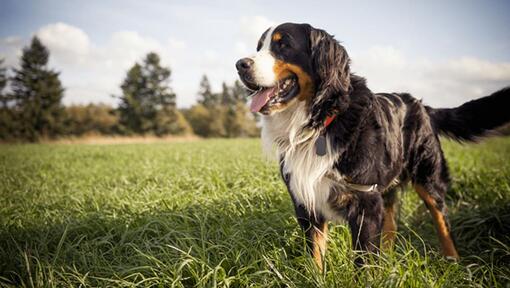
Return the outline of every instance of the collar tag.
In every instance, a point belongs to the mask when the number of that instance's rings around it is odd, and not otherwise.
[[[336,114],[327,117],[324,123],[324,130],[321,134],[317,139],[315,143],[316,154],[319,156],[323,156],[326,155],[327,151],[327,143],[326,138],[324,134],[326,129],[333,121],[336,117]]]
[[[315,143],[316,154],[319,156],[323,156],[326,155],[327,151],[326,139],[325,135],[321,134],[317,139]]]

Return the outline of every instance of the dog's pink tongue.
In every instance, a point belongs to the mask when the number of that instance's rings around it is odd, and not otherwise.
[[[258,92],[253,96],[250,108],[252,112],[259,112],[262,108],[270,99],[276,88],[276,87],[266,88]]]

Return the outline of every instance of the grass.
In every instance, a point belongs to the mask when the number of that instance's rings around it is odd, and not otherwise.
[[[304,250],[303,236],[294,218],[292,204],[279,177],[276,165],[262,160],[259,140],[212,140],[183,143],[166,143],[111,145],[42,145],[0,146],[0,286],[58,287],[65,286],[97,286],[256,287],[491,287],[510,287],[510,138],[495,138],[476,145],[461,145],[445,140],[444,149],[451,168],[453,182],[449,197],[451,220],[462,259],[460,263],[451,263],[438,256],[438,243],[430,217],[414,192],[402,191],[398,241],[394,250],[366,260],[370,263],[359,270],[351,264],[356,255],[352,252],[348,228],[343,224],[332,225],[324,274],[319,273]]]

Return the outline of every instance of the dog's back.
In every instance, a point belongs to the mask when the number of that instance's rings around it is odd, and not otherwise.
[[[260,38],[256,55],[238,60],[236,64],[241,80],[253,92],[251,110],[262,114],[262,137],[266,147],[276,146],[283,178],[291,195],[299,223],[305,232],[310,250],[320,268],[326,244],[327,221],[339,217],[346,219],[351,230],[353,244],[356,250],[377,251],[381,234],[386,243],[391,243],[396,231],[395,214],[396,193],[394,187],[396,182],[411,182],[431,213],[435,223],[444,256],[458,258],[450,233],[444,198],[450,181],[448,171],[438,135],[442,134],[460,140],[475,140],[510,120],[508,109],[510,101],[510,89],[506,88],[487,97],[472,101],[453,109],[434,109],[423,105],[420,101],[405,93],[375,94],[368,88],[364,79],[351,73],[349,56],[344,47],[325,31],[306,24],[285,23],[268,29]]]

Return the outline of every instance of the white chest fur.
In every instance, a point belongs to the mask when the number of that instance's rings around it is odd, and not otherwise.
[[[304,103],[298,103],[283,111],[270,116],[263,116],[263,121],[262,138],[265,152],[273,153],[276,146],[277,157],[283,157],[284,163],[283,172],[291,174],[290,183],[291,192],[298,203],[303,205],[311,212],[315,214],[319,213],[328,219],[332,220],[338,216],[330,208],[328,201],[332,185],[341,185],[341,183],[334,182],[327,178],[326,174],[331,173],[334,163],[338,158],[338,153],[332,148],[328,139],[326,148],[328,152],[323,156],[317,156],[315,149],[315,141],[320,136],[319,132],[310,130],[304,128],[307,123],[306,113]]]

